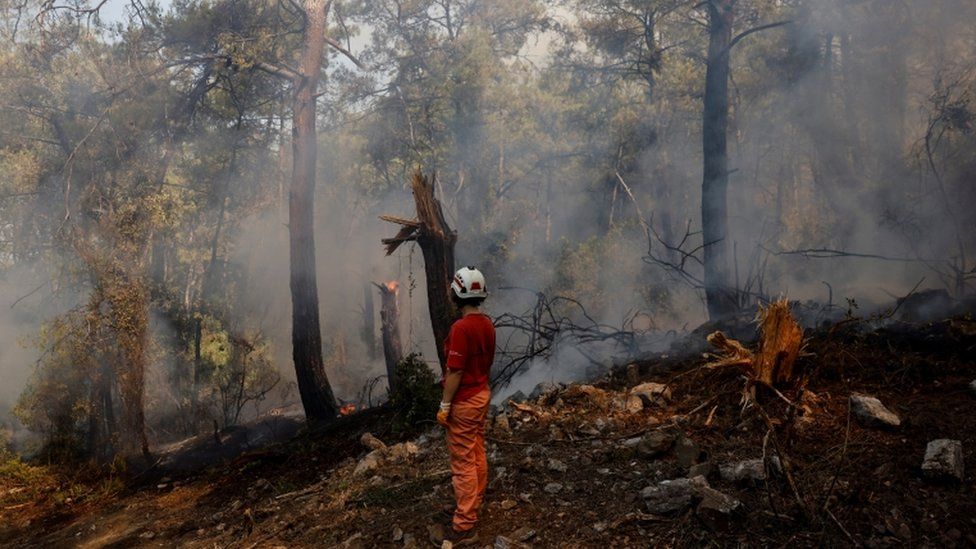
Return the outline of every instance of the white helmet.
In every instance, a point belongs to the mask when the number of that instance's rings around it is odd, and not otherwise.
[[[474,298],[486,298],[488,294],[484,275],[477,269],[473,267],[463,267],[456,271],[454,278],[451,284],[451,288],[456,296],[463,299]]]

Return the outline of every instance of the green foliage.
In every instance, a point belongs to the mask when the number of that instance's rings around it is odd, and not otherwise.
[[[422,360],[420,355],[413,353],[403,358],[397,365],[394,388],[390,396],[390,403],[395,413],[393,424],[393,429],[397,431],[410,431],[418,429],[422,423],[432,421],[438,409],[441,395],[440,387],[436,383],[435,377],[429,366]]]

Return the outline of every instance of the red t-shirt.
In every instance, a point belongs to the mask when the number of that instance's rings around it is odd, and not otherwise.
[[[459,370],[463,372],[460,384],[453,401],[458,402],[463,401],[477,394],[488,387],[489,375],[495,352],[495,331],[492,320],[484,314],[477,313],[464,316],[453,324],[445,345],[447,360],[446,367],[451,370]]]

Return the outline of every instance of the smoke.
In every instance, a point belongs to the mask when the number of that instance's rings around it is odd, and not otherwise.
[[[656,338],[671,331],[688,332],[707,318],[700,290],[646,258],[650,254],[683,265],[700,278],[701,99],[706,37],[688,10],[669,11],[654,29],[662,57],[652,93],[640,79],[598,70],[581,71],[561,57],[566,28],[578,39],[580,18],[569,8],[544,3],[554,24],[531,27],[516,56],[493,51],[481,28],[451,56],[440,51],[396,52],[395,62],[429,53],[428,63],[406,65],[394,88],[397,65],[392,62],[365,76],[350,77],[348,62],[333,63],[322,104],[316,213],[317,267],[324,360],[337,396],[345,402],[360,399],[367,384],[385,373],[381,351],[370,355],[363,314],[378,316],[379,299],[365,312],[364,288],[375,293],[369,282],[399,281],[404,350],[421,353],[435,369],[437,343],[431,335],[421,252],[411,243],[387,258],[379,241],[397,232],[378,215],[414,216],[407,178],[415,165],[439,172],[438,195],[459,235],[457,261],[484,270],[491,293],[485,309],[492,316],[532,310],[538,292],[575,298],[593,321],[627,331],[635,314],[647,319],[650,338],[636,352],[661,351]],[[849,296],[867,311],[917,288],[944,288],[960,300],[951,270],[971,270],[974,201],[963,130],[934,142],[937,175],[932,173],[924,145],[933,117],[933,95],[957,81],[945,104],[953,107],[970,82],[963,67],[976,50],[965,25],[975,16],[973,3],[953,0],[861,5],[822,0],[799,12],[751,12],[740,2],[738,33],[780,14],[795,23],[750,35],[733,49],[729,152],[729,235],[735,284],[753,295],[818,301],[844,307]],[[281,191],[233,222],[220,248],[229,269],[239,272],[231,321],[240,331],[262,334],[286,383],[293,382],[286,192]],[[70,298],[46,299],[46,289],[9,307],[45,279],[42,267],[21,267],[5,272],[0,296],[0,402],[13,403],[26,383],[37,352],[17,342],[37,331],[44,319],[70,308]],[[623,358],[618,346],[560,337],[549,357],[539,357],[495,397],[530,391],[538,383],[576,381],[594,370],[594,357]],[[351,47],[368,60],[385,59],[377,21],[359,21],[363,28]],[[275,173],[266,165],[279,152],[286,167],[288,150],[249,156],[245,181]],[[343,94],[369,80],[372,99],[342,103]],[[159,353],[155,372],[171,369],[186,353]],[[784,252],[831,249],[846,255],[826,259]],[[574,53],[602,62],[593,44],[576,42]],[[156,340],[166,340],[172,327],[156,318]],[[382,380],[373,390],[373,403],[386,386]],[[582,311],[559,311],[578,320]],[[406,48],[425,40],[396,42]],[[642,224],[654,231],[649,244]]]

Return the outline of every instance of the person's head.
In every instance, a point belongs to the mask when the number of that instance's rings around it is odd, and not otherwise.
[[[461,309],[467,306],[478,308],[488,295],[486,282],[483,274],[477,269],[473,267],[463,267],[457,271],[451,284],[451,294],[452,300],[457,308]]]

